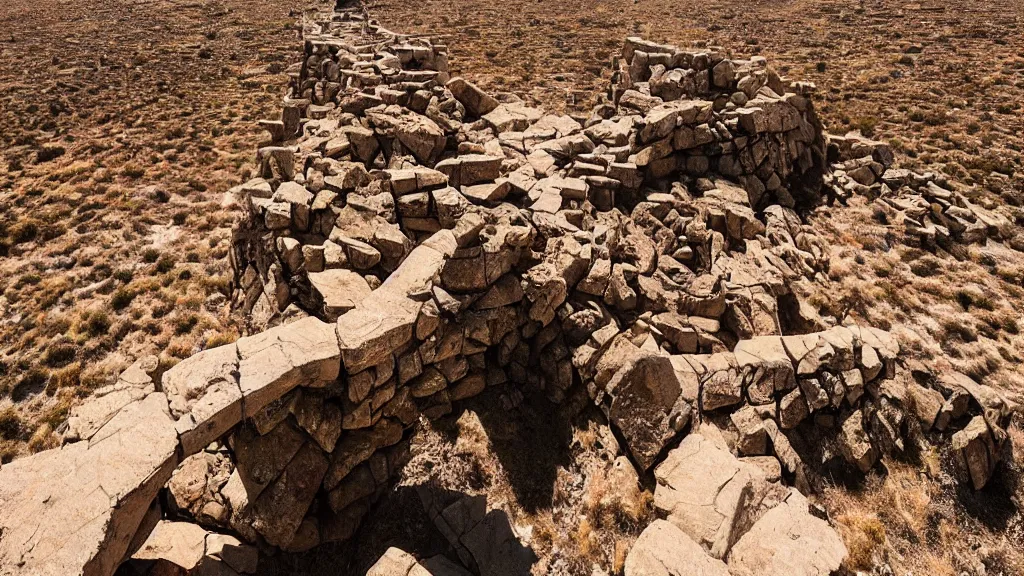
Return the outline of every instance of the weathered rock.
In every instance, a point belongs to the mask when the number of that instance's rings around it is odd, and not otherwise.
[[[166,372],[162,378],[163,388],[169,399],[171,413],[179,420],[176,424],[184,452],[189,454],[197,452],[221,436],[242,420],[242,394],[238,380],[238,352],[235,343],[203,351],[179,363]]]
[[[308,274],[310,284],[314,292],[323,302],[325,317],[330,318],[336,318],[355,307],[357,303],[370,294],[371,290],[365,279],[360,275],[349,270],[341,269],[332,269]]]
[[[135,362],[121,374],[114,385],[102,388],[96,391],[90,401],[71,408],[63,437],[66,443],[89,439],[104,425],[125,406],[140,401],[156,389],[151,375],[158,367],[158,359],[154,356],[147,356]]]
[[[730,414],[730,420],[737,430],[738,436],[736,448],[741,455],[761,455],[766,453],[767,447],[767,435],[763,425],[763,419],[754,406],[746,406]]]
[[[155,527],[140,549],[133,554],[132,558],[140,560],[164,560],[172,563],[186,570],[192,570],[196,568],[206,554],[206,542],[209,532],[198,525],[186,522],[175,522],[162,520]]]
[[[951,448],[955,450],[968,477],[975,490],[980,490],[986,486],[992,475],[999,460],[999,456],[996,444],[983,416],[975,416],[965,428],[952,436]]]
[[[655,492],[655,507],[672,523],[709,551],[714,558],[724,558],[736,541],[778,497],[778,487],[769,485],[760,469],[740,461],[722,447],[717,446],[699,433],[690,433],[655,470],[657,485]]]
[[[472,117],[480,117],[492,111],[499,106],[499,102],[472,83],[460,77],[454,77],[445,86],[451,91],[453,95],[460,103],[464,105]]]
[[[711,557],[685,533],[669,522],[662,520],[654,520],[641,534],[626,557],[623,573],[627,576],[678,576],[689,575],[714,576],[729,576],[729,570],[722,561]]]
[[[337,337],[340,342],[342,360],[348,373],[356,373],[380,363],[411,339],[421,305],[409,296],[426,294],[446,259],[454,252],[456,245],[454,237],[449,230],[434,235],[435,242],[426,242],[417,247],[406,259],[401,268],[394,273],[376,290],[353,310],[340,317],[337,324]]]
[[[768,511],[753,526],[732,548],[728,560],[730,573],[735,576],[826,576],[838,569],[848,552],[840,536],[827,522],[809,513],[807,499],[792,489],[785,501]]]
[[[637,357],[631,358],[611,377],[605,389],[608,399],[601,402],[610,421],[622,434],[633,457],[644,470],[650,467],[666,444],[688,424],[692,408],[681,395],[681,388],[669,357],[646,354]]]
[[[863,472],[868,472],[874,465],[878,458],[878,453],[872,444],[864,427],[863,416],[859,410],[853,412],[843,421],[840,439],[840,446],[842,453],[848,462],[857,466]]]
[[[328,469],[328,460],[314,444],[307,442],[299,450],[278,478],[264,489],[256,499],[251,502],[247,516],[254,529],[258,532],[272,545],[281,546],[289,544],[295,535]]]
[[[239,359],[239,382],[243,397],[244,417],[251,417],[270,402],[279,398],[298,385],[313,387],[322,386],[338,377],[340,366],[340,353],[338,339],[333,326],[311,317],[278,327],[256,335],[242,338],[237,343]]]
[[[124,406],[88,440],[15,461],[0,468],[0,565],[33,574],[59,576],[74,574],[105,576],[113,573],[127,551],[130,543],[159,489],[166,483],[177,464],[178,439],[164,393],[151,393],[143,399]]]

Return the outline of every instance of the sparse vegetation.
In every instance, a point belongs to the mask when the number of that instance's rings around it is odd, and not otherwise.
[[[171,8],[162,0],[134,5],[129,19],[120,0],[97,11],[98,4],[13,1],[9,43],[16,47],[0,56],[0,118],[4,123],[0,172],[0,280],[6,307],[0,337],[0,400],[11,404],[0,412],[0,462],[57,445],[56,433],[72,406],[97,387],[110,383],[129,358],[160,352],[165,366],[202,348],[232,343],[241,335],[216,304],[231,292],[227,261],[230,215],[220,212],[220,193],[252,175],[251,152],[261,137],[251,128],[256,118],[276,115],[285,74],[239,83],[234,73],[249,63],[227,57],[291,60],[294,37],[282,35],[295,2],[184,4]],[[587,114],[608,81],[607,61],[627,34],[684,44],[694,40],[748,54],[771,54],[789,79],[817,82],[816,104],[826,125],[892,142],[903,168],[929,168],[972,185],[971,201],[992,211],[1022,205],[1021,132],[1021,5],[1000,0],[939,11],[929,6],[882,3],[844,7],[809,2],[699,3],[515,3],[498,6],[478,0],[460,0],[457,20],[444,0],[404,3],[385,0],[375,8],[384,21],[408,24],[408,31],[451,31],[454,73],[467,75],[486,88],[522,92],[553,110]],[[886,328],[897,326],[908,360],[944,363],[1020,397],[1024,381],[1019,369],[1024,350],[1020,335],[1024,234],[954,254],[941,247],[907,248],[898,241],[903,222],[857,197],[848,207],[806,217],[829,242],[834,266],[807,300],[825,313]],[[843,530],[850,553],[846,569],[943,576],[963,573],[965,558],[979,558],[990,574],[1024,574],[1020,548],[958,507],[958,501],[939,480],[940,465],[926,461],[917,468],[893,461],[888,478],[871,476],[859,491],[828,487],[821,500]],[[542,507],[525,509],[511,465],[495,457],[493,445],[502,435],[467,425],[460,429],[436,469],[452,471],[467,490],[496,494],[532,532],[537,548],[571,551],[587,562],[572,569],[589,574],[593,566],[620,575],[635,531],[651,518],[651,490],[617,491],[606,482],[607,462],[588,461],[601,447],[594,430],[577,430],[574,457],[588,464],[549,481],[558,488]],[[891,48],[904,41],[925,44],[925,54],[896,54]],[[85,15],[100,28],[68,29]],[[180,38],[166,38],[184,20],[190,24]]]

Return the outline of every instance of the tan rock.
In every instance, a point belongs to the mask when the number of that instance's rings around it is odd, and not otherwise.
[[[729,576],[729,571],[724,563],[707,555],[704,550],[685,533],[671,523],[664,520],[654,520],[641,534],[626,557],[624,568],[624,576],[682,576],[686,575],[715,576]]]
[[[734,350],[738,364],[748,376],[750,382],[746,390],[752,404],[771,404],[776,393],[792,389],[796,384],[794,366],[783,345],[780,336],[761,336],[738,342]]]
[[[625,362],[609,381],[605,390],[608,399],[601,402],[610,422],[621,432],[633,457],[644,470],[648,469],[668,442],[678,434],[689,421],[692,408],[681,395],[681,387],[669,358],[661,355],[643,354]]]
[[[460,77],[455,77],[448,81],[445,87],[449,89],[454,97],[464,106],[471,116],[476,117],[480,117],[490,112],[499,106],[499,102],[474,84]]]
[[[350,270],[342,269],[332,269],[319,272],[312,272],[308,274],[310,284],[315,294],[322,300],[325,314],[329,318],[336,318],[355,307],[357,303],[370,294],[371,290],[363,276]]]
[[[162,386],[169,399],[171,412],[178,420],[176,426],[180,436],[184,452],[188,454],[197,452],[226,433],[242,420],[242,393],[238,383],[238,352],[235,343],[203,351],[182,361],[167,371],[162,378]]]
[[[269,403],[280,398],[296,386],[318,387],[337,379],[340,369],[340,351],[334,327],[315,318],[311,317],[277,327],[256,335],[242,338],[237,342],[239,359],[239,382],[243,397],[244,417],[251,417]]]
[[[269,544],[282,547],[292,541],[328,469],[328,460],[315,444],[307,442],[296,454],[278,478],[265,488],[250,506],[248,516],[253,528],[263,536]]]
[[[222,534],[211,533],[207,536],[206,545],[206,554],[211,557],[219,559],[236,571],[243,574],[251,574],[256,572],[259,556],[257,548],[243,543],[233,536]]]
[[[845,545],[837,532],[825,521],[810,514],[807,499],[792,489],[785,502],[771,509],[755,523],[751,529],[733,546],[728,559],[730,573],[734,576],[827,576],[839,568],[847,553]]]
[[[858,410],[850,414],[842,423],[840,439],[840,449],[847,461],[857,466],[864,473],[868,472],[875,464],[879,456],[877,451],[872,444],[865,429],[862,412]]]
[[[162,560],[170,562],[186,570],[193,570],[202,560],[206,552],[206,539],[209,534],[207,530],[194,523],[162,520],[156,526],[140,549],[131,558],[141,560]]]
[[[145,398],[122,408],[94,434],[88,443],[80,442],[15,461],[0,469],[0,567],[19,567],[19,572],[50,576],[77,574],[104,576],[112,574],[127,552],[128,547],[157,493],[170,477],[177,464],[178,440],[164,393],[151,393]]]
[[[999,459],[997,448],[985,419],[981,416],[975,416],[965,428],[953,435],[951,446],[957,453],[971,483],[975,490],[981,490],[989,481],[994,471]]]
[[[731,547],[750,526],[780,497],[778,486],[769,485],[760,469],[755,466],[741,462],[725,449],[716,445],[699,433],[690,433],[655,470],[657,485],[655,492],[655,507],[673,524],[687,534],[716,558],[724,558]]]

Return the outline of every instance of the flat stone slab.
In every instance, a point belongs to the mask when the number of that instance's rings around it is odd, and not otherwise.
[[[29,574],[43,576],[110,576],[122,560],[151,503],[178,463],[178,439],[164,393],[152,393],[143,399],[125,406],[88,440],[18,460],[0,469],[0,575]]]

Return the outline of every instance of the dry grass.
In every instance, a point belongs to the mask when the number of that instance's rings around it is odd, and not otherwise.
[[[54,420],[93,388],[112,382],[122,368],[141,355],[162,354],[168,363],[189,356],[209,345],[233,341],[239,335],[224,307],[230,270],[226,259],[233,215],[219,208],[223,192],[251,176],[252,153],[262,139],[254,120],[276,115],[286,80],[281,62],[294,60],[300,46],[293,31],[295,2],[280,0],[254,4],[230,0],[185,5],[167,0],[144,2],[86,0],[78,3],[11,1],[0,8],[5,37],[0,47],[0,192],[0,352],[0,402],[12,402],[27,424],[27,433],[5,443],[7,457],[47,445],[44,421]],[[263,73],[239,80],[244,70],[263,67]],[[199,58],[201,49],[213,58]]]
[[[1024,567],[1024,553],[1014,540],[1020,536],[1020,515],[1005,528],[990,527],[961,507],[955,489],[944,481],[935,482],[943,476],[936,462],[927,463],[920,470],[895,462],[887,462],[889,473],[887,477],[871,476],[861,489],[852,491],[839,487],[828,487],[822,496],[823,502],[833,514],[850,552],[845,565],[850,570],[870,571],[880,565],[889,565],[895,573],[957,575],[966,570],[973,575],[975,563],[982,562],[990,574],[1019,574]],[[1024,492],[1018,488],[1011,505],[1018,507],[1024,502]],[[1016,430],[1011,432],[1017,441],[1024,441],[1024,435]],[[1018,475],[1019,471],[1011,470],[1007,474]]]

